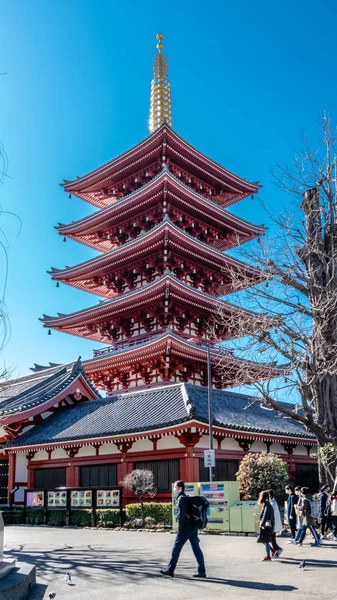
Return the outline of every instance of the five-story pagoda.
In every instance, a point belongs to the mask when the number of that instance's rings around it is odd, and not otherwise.
[[[88,217],[68,225],[58,225],[59,233],[99,251],[101,255],[76,266],[51,270],[52,279],[93,293],[105,299],[90,308],[73,313],[43,318],[44,327],[97,341],[106,346],[94,352],[94,357],[84,363],[86,373],[94,385],[111,393],[136,387],[183,382],[207,385],[207,325],[213,311],[219,306],[231,325],[219,327],[216,332],[219,341],[233,338],[237,333],[233,327],[233,317],[240,310],[222,299],[232,291],[230,273],[244,273],[243,282],[253,284],[260,280],[261,273],[226,255],[224,251],[264,234],[264,230],[230,214],[227,209],[230,205],[258,192],[259,186],[231,173],[195,149],[172,130],[170,87],[168,79],[167,57],[163,53],[162,34],[157,35],[158,40],[151,91],[150,136],[125,153],[91,173],[63,184],[64,190],[94,205],[98,210]],[[242,381],[242,363],[229,351],[223,358],[227,369],[221,369],[221,376],[214,368],[213,385],[219,389],[270,377],[270,366],[249,362],[244,370],[248,380]]]

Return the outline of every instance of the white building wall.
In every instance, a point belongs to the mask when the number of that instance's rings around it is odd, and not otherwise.
[[[152,451],[153,449],[153,444],[151,440],[147,439],[142,439],[144,440],[139,440],[133,444],[133,445],[130,451],[133,452]]]
[[[92,446],[85,446],[80,448],[78,454],[75,456],[78,457],[91,456],[95,456],[96,454],[96,449]]]
[[[158,440],[157,447],[158,450],[168,449],[177,448],[181,448],[185,446],[179,441],[177,437],[173,436],[165,436]]]
[[[44,450],[43,450],[36,452],[36,453],[32,459],[32,461],[35,461],[48,460],[48,453]]]
[[[16,464],[15,477],[15,481],[22,482],[26,482],[28,478],[27,471],[27,464],[28,462],[25,454],[21,453],[17,453],[16,456]]]
[[[209,435],[202,435],[202,436],[199,441],[196,445],[196,447],[203,448],[209,448],[209,442],[210,438]],[[213,436],[213,448],[216,449],[217,449],[218,446],[217,441]]]
[[[99,455],[119,454],[120,454],[120,452],[117,447],[114,443],[106,443],[108,444],[103,444],[99,449]]]
[[[255,452],[266,452],[267,450],[266,444],[261,441],[257,440],[256,442],[255,440],[251,446],[249,451],[254,453]]]
[[[58,448],[54,450],[53,450],[51,454],[51,458],[52,460],[57,459],[61,459],[68,458],[66,451],[62,448]]]
[[[294,456],[299,455],[303,456],[307,456],[307,449],[303,446],[298,444],[294,450]]]
[[[231,438],[227,437],[229,438],[224,438],[221,442],[221,449],[228,450],[241,451],[241,449],[238,443],[235,439]]]
[[[272,453],[279,454],[283,454],[287,455],[287,453],[286,451],[281,444],[277,443],[273,443],[270,448],[270,452]]]

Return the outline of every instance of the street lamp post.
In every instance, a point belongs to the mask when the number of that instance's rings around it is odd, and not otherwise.
[[[208,410],[209,432],[209,449],[213,451],[213,432],[212,419],[213,421],[212,414],[212,382],[211,365],[210,344],[208,341],[207,346],[207,364],[208,386]],[[212,482],[213,478],[213,467],[209,465],[209,481]]]
[[[208,397],[208,412],[209,434],[209,450],[213,451],[213,429],[212,422],[213,424],[212,407],[212,384],[211,361],[211,344],[209,341],[207,342],[198,338],[191,338],[187,341],[199,344],[201,343],[205,343],[207,350],[207,375]],[[213,467],[209,465],[209,481],[212,482],[213,480]]]

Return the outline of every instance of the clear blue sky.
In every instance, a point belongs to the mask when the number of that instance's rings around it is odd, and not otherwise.
[[[97,344],[56,332],[49,336],[38,320],[42,313],[72,312],[97,302],[97,298],[63,285],[57,289],[46,272],[51,266],[62,268],[88,259],[94,252],[71,241],[64,243],[53,228],[58,222],[66,223],[89,214],[94,208],[75,198],[69,199],[59,186],[63,179],[73,179],[101,165],[148,135],[149,95],[156,32],[163,31],[168,55],[173,107],[173,127],[184,138],[237,174],[263,184],[261,198],[276,209],[281,199],[271,183],[270,165],[279,160],[287,161],[302,129],[310,135],[315,131],[320,109],[334,111],[337,95],[336,72],[336,39],[337,5],[333,0],[324,2],[324,15],[315,1],[282,2],[214,0],[208,3],[197,0],[146,1],[66,0],[14,0],[0,5],[0,72],[7,73],[0,77],[0,138],[6,149],[9,161],[9,177],[0,189],[0,203],[4,209],[15,211],[22,219],[23,231],[9,250],[10,269],[6,298],[11,320],[11,338],[1,357],[16,375],[25,374],[33,363],[66,362],[80,355],[87,359]],[[257,201],[246,200],[233,209],[235,213],[258,224],[267,221]],[[0,225],[13,237],[15,226],[2,217]],[[3,277],[4,263],[0,261],[0,282]]]

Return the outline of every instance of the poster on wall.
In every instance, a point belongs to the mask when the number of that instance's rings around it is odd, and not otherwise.
[[[66,508],[67,504],[67,491],[48,491],[47,502],[48,507],[65,508]]]
[[[92,507],[92,490],[72,490],[71,493],[71,507]]]
[[[35,491],[31,492],[27,492],[26,497],[26,506],[30,508],[43,508],[44,506],[44,491]]]
[[[120,508],[120,490],[97,490],[97,507],[107,507]]]

